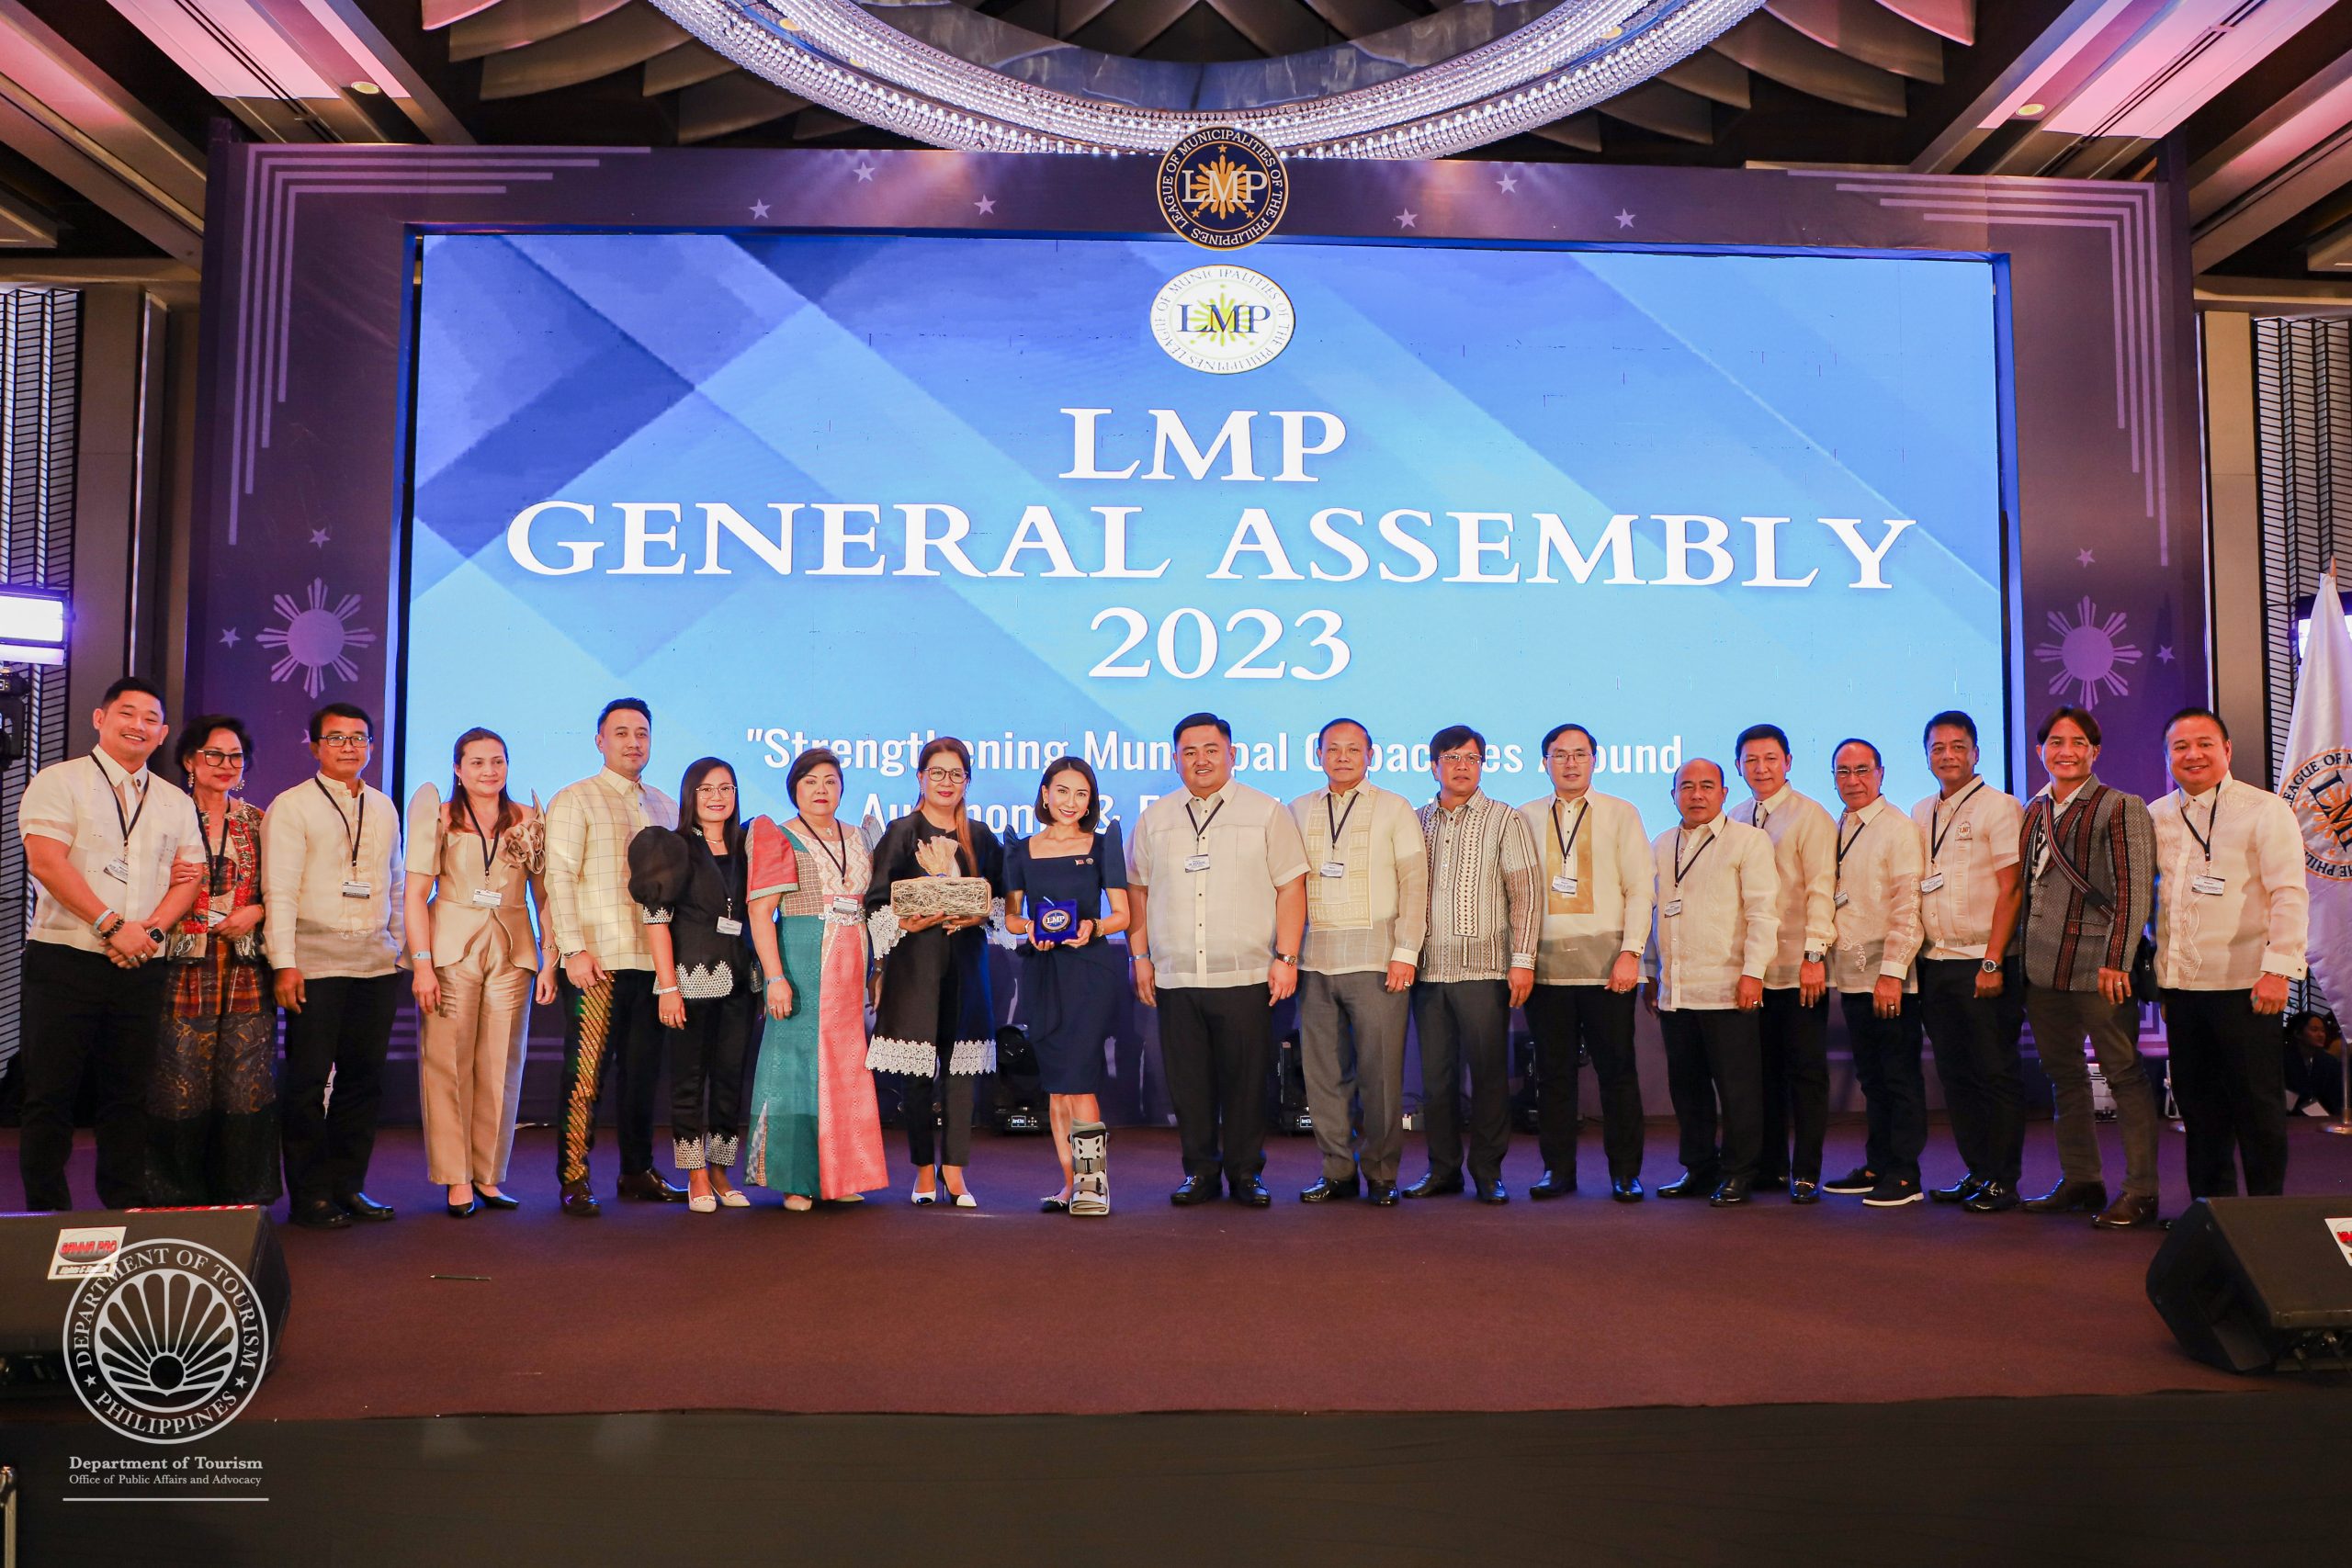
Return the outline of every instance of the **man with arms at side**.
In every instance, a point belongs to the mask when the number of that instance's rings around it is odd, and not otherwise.
[[[283,1157],[290,1218],[316,1228],[344,1228],[354,1219],[390,1221],[395,1212],[365,1193],[392,1024],[400,999],[405,886],[397,806],[361,780],[372,750],[372,719],[363,708],[338,701],[313,713],[308,729],[319,773],[277,795],[265,815],[263,853],[266,947],[278,1003],[286,1011],[284,1083],[280,1094]]]
[[[1139,816],[1131,846],[1128,882],[1133,980],[1139,1001],[1159,1010],[1163,1063],[1179,1124],[1185,1176],[1170,1201],[1181,1206],[1212,1201],[1221,1175],[1233,1201],[1262,1209],[1272,1201],[1261,1180],[1267,1080],[1272,1050],[1272,1008],[1295,991],[1307,904],[1306,851],[1296,823],[1279,800],[1232,779],[1231,727],[1214,714],[1199,713],[1178,721],[1172,739],[1183,790],[1157,799]]]
[[[2099,1228],[2135,1228],[2157,1224],[2158,1112],[2137,1046],[2138,1009],[2130,971],[2152,908],[2155,848],[2149,811],[2138,796],[2105,787],[2092,773],[2101,745],[2098,722],[2086,709],[2056,708],[2041,725],[2036,739],[2050,783],[2027,805],[2020,845],[2027,886],[2022,926],[2028,1014],[2042,1068],[2052,1083],[2062,1179],[2050,1191],[2021,1205],[2033,1213],[2092,1212]],[[2109,1204],[2084,1052],[2086,1040],[2099,1060],[2116,1107],[2127,1161],[2123,1191]]]
[[[1537,1053],[1539,1134],[1544,1174],[1530,1190],[1530,1198],[1545,1199],[1576,1190],[1579,1127],[1579,1050],[1591,1060],[1600,1092],[1603,1145],[1614,1199],[1639,1201],[1645,1122],[1634,1045],[1635,994],[1653,914],[1655,880],[1650,844],[1635,806],[1591,788],[1597,746],[1589,729],[1572,722],[1555,727],[1544,739],[1542,753],[1553,789],[1520,808],[1542,857],[1543,913],[1536,953],[1535,982],[1523,1005]]]
[[[1791,757],[1787,737],[1779,726],[1758,723],[1740,733],[1735,757],[1752,795],[1728,813],[1734,819],[1765,831],[1774,845],[1780,902],[1775,959],[1766,975],[1758,1026],[1762,1048],[1762,1150],[1758,1180],[1772,1187],[1786,1181],[1792,1202],[1817,1202],[1827,1117],[1826,951],[1834,936],[1833,902],[1836,827],[1826,808],[1786,784]]]
[[[1891,1209],[1922,1201],[1919,1163],[1927,1131],[1920,1029],[1911,967],[1921,942],[1919,909],[1924,849],[1916,825],[1883,796],[1883,761],[1873,743],[1856,738],[1841,741],[1833,751],[1833,779],[1845,809],[1838,825],[1831,984],[1838,993],[1857,1077],[1867,1104],[1865,1163],[1832,1191],[1863,1185],[1865,1206]]]
[[[1404,1193],[1413,1199],[1461,1190],[1463,1151],[1458,1109],[1462,1069],[1466,1061],[1471,1089],[1469,1166],[1473,1194],[1482,1203],[1508,1201],[1500,1168],[1510,1143],[1509,1017],[1532,990],[1542,908],[1538,854],[1527,825],[1518,812],[1485,796],[1480,787],[1487,742],[1468,726],[1453,725],[1436,732],[1430,748],[1439,794],[1419,812],[1430,866],[1430,917],[1412,1004],[1421,1058],[1429,1172]]]
[[[2017,1208],[2024,1134],[2023,1091],[2018,1041],[2023,1019],[2021,971],[2008,953],[2023,896],[2018,852],[2023,807],[1980,776],[1977,728],[1970,715],[1951,709],[1928,720],[1922,739],[1939,790],[1914,806],[1912,818],[1925,838],[1928,855],[1919,887],[1925,947],[1918,964],[1918,1003],[1964,1172],[1952,1185],[1929,1191],[1934,1201],[1962,1203],[1969,1213],[1998,1213]]]
[[[1364,782],[1372,743],[1363,724],[1336,717],[1318,735],[1317,754],[1329,784],[1292,801],[1289,809],[1304,838],[1307,862],[1307,919],[1298,996],[1302,1055],[1308,1105],[1322,1161],[1320,1179],[1299,1194],[1303,1201],[1317,1202],[1365,1193],[1375,1205],[1395,1205],[1403,1139],[1401,1089],[1409,997],[1426,929],[1428,900],[1424,840],[1414,808],[1402,796]],[[1355,1100],[1362,1105],[1361,1148],[1351,1148]]]
[[[1657,1190],[1661,1200],[1707,1198],[1714,1207],[1736,1206],[1749,1201],[1760,1144],[1760,1050],[1757,1021],[1778,939],[1779,880],[1773,850],[1767,834],[1724,815],[1724,773],[1713,761],[1692,758],[1675,774],[1673,796],[1681,822],[1655,840],[1653,852],[1657,900],[1654,946],[1657,969],[1645,998],[1661,1021],[1672,1098],[1680,1132],[1681,1178]]]
[[[560,993],[566,1019],[566,1048],[558,1151],[561,1207],[567,1214],[593,1218],[598,1212],[589,1169],[597,1100],[607,1073],[618,1077],[616,1114],[622,1169],[618,1195],[653,1201],[684,1201],[689,1194],[655,1170],[652,1128],[663,1043],[657,1018],[653,961],[628,884],[628,846],[646,827],[677,828],[676,802],[641,779],[650,753],[650,711],[639,698],[623,697],[607,704],[599,716],[595,743],[605,762],[600,773],[560,790],[546,811],[548,915],[561,969]]]
[[[2303,845],[2293,808],[2276,795],[2230,776],[2231,743],[2222,720],[2210,709],[2191,706],[2174,716],[2164,732],[2167,761],[2178,788],[2150,806],[2158,865],[2157,978],[2166,1022],[2172,1084],[2185,1127],[2190,1197],[2234,1196],[2241,1159],[2249,1196],[2282,1193],[2288,1156],[2284,1112],[2284,1058],[2276,1042],[2290,984],[2306,976],[2310,912]]]
[[[16,1066],[23,1091],[18,1161],[28,1211],[63,1211],[74,1207],[66,1173],[76,1106],[85,1077],[94,1083],[96,1198],[105,1208],[132,1208],[145,1201],[148,1086],[165,1000],[163,934],[185,916],[197,896],[205,844],[193,803],[183,791],[152,773],[148,763],[168,731],[161,692],[143,678],[125,677],[107,687],[91,718],[98,741],[91,752],[42,769],[24,785],[17,824],[36,892],[21,966],[20,1048]]]

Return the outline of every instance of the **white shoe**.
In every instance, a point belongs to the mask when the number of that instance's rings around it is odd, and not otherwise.
[[[929,1206],[937,1203],[938,1192],[936,1189],[927,1191],[913,1191],[910,1196],[910,1201],[917,1206]]]
[[[749,1197],[741,1190],[731,1188],[726,1191],[717,1194],[718,1201],[723,1207],[739,1209],[751,1207]]]
[[[718,1206],[718,1200],[711,1193],[689,1195],[687,1205],[690,1212],[697,1213],[715,1213]]]
[[[979,1206],[975,1196],[969,1190],[953,1196],[953,1205],[960,1209],[976,1209]]]

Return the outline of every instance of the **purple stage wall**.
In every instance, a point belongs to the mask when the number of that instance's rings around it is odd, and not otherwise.
[[[217,151],[207,232],[203,415],[187,677],[188,705],[240,713],[261,738],[251,793],[261,800],[310,770],[300,739],[307,712],[335,696],[366,704],[396,734],[412,242],[423,231],[537,230],[876,231],[1166,235],[1153,200],[1152,161],[915,152],[804,152],[471,148],[304,148],[242,145]],[[2009,674],[2017,784],[2040,784],[2025,747],[2035,715],[2060,699],[2092,705],[2110,731],[2102,776],[2142,792],[2162,787],[2154,726],[2207,690],[2207,610],[2190,310],[2177,201],[2164,186],[1813,171],[1709,171],[1460,162],[1418,163],[1296,163],[1283,237],[1970,254],[2007,258],[2013,396]],[[492,635],[482,649],[487,671],[527,666],[528,649],[500,649]],[[376,783],[394,762],[389,744],[377,752]]]

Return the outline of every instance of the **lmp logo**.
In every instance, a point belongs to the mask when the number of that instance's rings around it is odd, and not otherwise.
[[[1156,340],[1169,355],[1186,367],[1212,374],[1233,374],[1255,369],[1273,360],[1288,344],[1295,328],[1295,316],[1288,296],[1271,278],[1238,265],[1219,264],[1192,269],[1170,279],[1154,298],[1149,321]]]
[[[116,1432],[158,1445],[185,1443],[216,1431],[233,1420],[254,1395],[268,1359],[268,1326],[250,1281],[236,1265],[213,1249],[193,1243],[160,1239],[140,1242],[115,1254],[111,1273],[84,1279],[69,1304],[65,1331],[66,1366],[75,1393],[92,1415]]]
[[[1165,155],[1159,172],[1158,197],[1164,218],[1176,233],[1198,246],[1231,251],[1258,242],[1277,225],[1287,203],[1287,175],[1272,147],[1250,133],[1229,127],[1207,127],[1182,138]]]
[[[2292,767],[2278,793],[2294,809],[2304,843],[2308,874],[2340,882],[2352,882],[2352,750],[2339,747],[2323,750]]]

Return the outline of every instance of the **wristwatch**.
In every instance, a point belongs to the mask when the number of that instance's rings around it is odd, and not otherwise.
[[[1295,954],[1285,954],[1278,953],[1275,956],[1275,961],[1291,966],[1295,968],[1299,965],[1300,961],[1298,956]]]
[[[2003,964],[2000,959],[1987,956],[1980,961],[1980,972],[1986,974],[1999,974],[2003,968]]]
[[[430,965],[433,961],[433,953],[428,950],[417,950],[411,954],[412,962],[416,964]]]
[[[1804,953],[1804,962],[1807,964],[1819,964],[1825,962],[1825,955],[1822,950],[1815,949],[1806,949]]]

